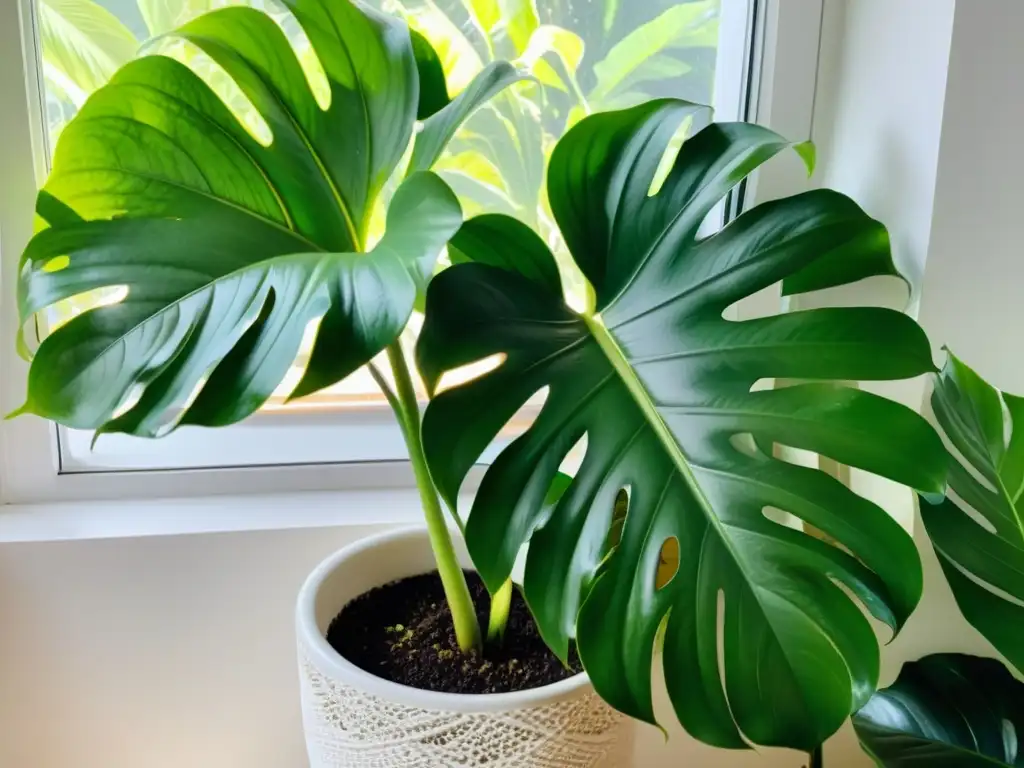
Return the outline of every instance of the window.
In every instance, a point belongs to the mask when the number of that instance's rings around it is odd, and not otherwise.
[[[620,108],[651,97],[672,96],[714,104],[719,119],[740,119],[751,113],[765,31],[782,24],[780,3],[752,0],[508,0],[374,0],[369,4],[404,17],[437,47],[455,93],[491,58],[507,58],[533,73],[537,82],[520,85],[477,112],[463,128],[436,168],[458,194],[468,215],[485,210],[510,213],[534,227],[559,253],[558,237],[543,195],[546,159],[559,136],[590,111]],[[364,370],[336,386],[286,406],[283,401],[303,362],[300,354],[293,377],[282,384],[278,397],[247,422],[227,429],[182,428],[159,442],[107,435],[92,446],[92,434],[23,419],[7,424],[4,443],[31,467],[6,480],[7,497],[29,498],[69,494],[36,492],[34,486],[60,475],[88,495],[106,495],[109,485],[96,475],[136,476],[124,487],[178,494],[184,477],[195,479],[196,488],[232,488],[209,479],[210,474],[175,470],[267,467],[276,475],[289,465],[305,473],[299,487],[334,487],[343,476],[366,482],[403,482],[404,446],[384,398]],[[244,121],[246,106],[234,102],[229,79],[197,51],[162,35],[200,13],[227,5],[248,4],[266,10],[282,25],[302,60],[314,56],[294,20],[273,0],[17,0],[0,11],[0,92],[10,124],[0,156],[12,169],[0,212],[6,286],[16,279],[11,266],[30,234],[31,199],[62,129],[85,100],[131,57],[142,54],[170,55],[186,63],[209,82]],[[70,301],[40,321],[39,335],[95,302],[117,299],[101,295]],[[25,368],[5,360],[5,410],[16,408]],[[561,263],[571,300],[582,292],[582,281],[566,258]],[[798,34],[811,30],[806,50],[816,52],[816,26],[801,21]],[[234,473],[236,490],[248,489],[253,475]],[[802,0],[804,14],[812,5],[820,13],[820,0]]]

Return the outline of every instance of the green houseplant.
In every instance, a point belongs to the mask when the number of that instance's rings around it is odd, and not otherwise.
[[[540,389],[548,394],[535,423],[497,457],[484,477],[466,525],[467,542],[484,580],[493,589],[507,579],[520,548],[529,543],[522,589],[549,645],[565,657],[573,640],[598,692],[620,710],[652,723],[651,668],[658,629],[665,626],[663,665],[675,712],[688,732],[711,745],[739,748],[755,743],[813,750],[872,695],[878,675],[878,651],[869,626],[839,583],[893,629],[900,628],[921,595],[920,567],[910,539],[884,512],[824,474],[774,459],[774,445],[809,449],[935,494],[944,488],[945,458],[941,442],[922,418],[899,405],[838,383],[850,379],[900,379],[933,370],[928,342],[920,329],[903,314],[876,308],[826,309],[734,323],[723,316],[731,304],[779,280],[789,294],[895,273],[884,228],[842,195],[822,190],[758,206],[712,237],[700,241],[696,231],[712,207],[749,172],[791,144],[755,125],[712,124],[687,141],[659,190],[651,194],[662,155],[678,125],[701,108],[665,99],[584,120],[555,148],[547,191],[565,241],[594,290],[590,310],[577,314],[564,304],[551,254],[539,239],[512,219],[492,215],[468,220],[450,243],[456,265],[432,281],[416,357],[429,386],[466,363],[497,355],[502,363],[488,374],[433,396],[424,419],[426,453],[438,487],[452,506],[468,470],[510,417]],[[564,457],[586,435],[586,456],[554,510],[539,504]],[[765,507],[788,511],[831,536],[842,548],[768,520]],[[679,569],[667,586],[654,584],[660,553],[673,538],[679,549]],[[615,546],[608,541],[614,498],[626,489],[629,506]],[[751,390],[765,377],[815,381],[774,390]]]
[[[995,389],[950,352],[943,371],[935,377],[931,404],[936,422],[950,446],[950,495],[941,501],[921,499],[920,514],[944,574],[963,615],[1009,663],[1011,672],[998,661],[959,654],[936,654],[906,665],[893,686],[877,693],[853,720],[865,751],[880,765],[890,768],[1000,766],[1024,766],[1020,737],[1024,728],[1024,626],[1024,505],[1021,492],[1024,480],[1024,399]]]
[[[426,516],[429,537],[461,649],[470,653],[482,639],[438,493],[455,512],[463,476],[519,406],[545,387],[550,394],[536,422],[489,468],[465,527],[467,543],[489,592],[507,599],[516,553],[530,543],[522,588],[547,644],[567,662],[574,644],[600,695],[622,712],[652,722],[650,679],[654,642],[666,615],[664,663],[677,715],[695,737],[723,748],[762,744],[813,749],[871,696],[877,680],[878,644],[849,593],[897,631],[920,598],[920,569],[910,540],[885,513],[826,475],[774,459],[777,446],[811,449],[933,494],[943,490],[945,452],[926,422],[905,408],[838,382],[906,378],[932,370],[927,340],[910,318],[882,308],[820,310],[738,323],[723,319],[731,303],[778,281],[792,294],[895,273],[884,228],[843,196],[823,190],[757,207],[705,241],[695,235],[711,208],[761,163],[792,145],[767,130],[747,124],[712,124],[693,136],[663,179],[656,172],[681,123],[703,119],[704,108],[670,99],[584,119],[565,137],[551,159],[547,195],[562,234],[591,289],[591,307],[578,314],[564,306],[558,270],[545,243],[526,226],[506,216],[484,215],[463,223],[457,198],[429,169],[472,109],[520,77],[507,63],[491,62],[455,99],[449,99],[438,53],[399,20],[343,0],[286,0],[323,68],[327,93],[316,93],[275,21],[251,8],[229,8],[202,16],[173,33],[203,51],[232,79],[264,130],[245,125],[193,72],[168,57],[150,56],[128,63],[87,102],[63,134],[37,208],[43,226],[22,256],[18,296],[22,322],[71,297],[122,286],[124,295],[86,311],[50,334],[33,354],[24,412],[94,432],[159,437],[182,425],[225,426],[249,417],[271,395],[294,360],[308,324],[320,320],[306,371],[291,396],[310,394],[369,364],[403,427]],[[417,352],[420,371],[432,387],[445,372],[496,353],[506,357],[498,369],[433,399],[422,430],[412,373],[398,338],[425,291],[427,315]],[[789,512],[833,537],[836,547],[768,519],[765,507]],[[678,572],[658,588],[652,580],[670,540],[678,547]],[[330,720],[343,697],[322,676],[311,690]],[[572,478],[559,474],[561,459],[586,435],[586,458]],[[817,382],[753,392],[755,382],[769,378]],[[449,241],[453,267],[431,280],[438,254]],[[724,593],[724,634],[718,631],[718,593]],[[391,379],[372,365],[385,352]],[[723,634],[724,679],[716,648]]]

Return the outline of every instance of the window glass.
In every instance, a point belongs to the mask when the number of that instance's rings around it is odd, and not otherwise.
[[[653,97],[674,96],[705,103],[723,95],[715,76],[725,49],[735,59],[749,56],[746,25],[723,25],[719,0],[375,0],[370,5],[403,17],[432,42],[442,58],[453,96],[488,62],[497,59],[510,59],[534,75],[535,81],[518,85],[478,111],[463,127],[435,168],[459,195],[468,216],[483,211],[509,213],[531,226],[551,245],[559,259],[570,304],[583,302],[584,282],[564,253],[544,192],[546,163],[557,140],[587,113],[625,107]],[[68,122],[92,92],[108,80],[117,68],[138,54],[155,53],[176,57],[198,72],[252,129],[258,131],[260,121],[226,75],[195,49],[165,34],[203,12],[241,3],[267,11],[281,24],[299,54],[316,93],[318,86],[315,57],[295,20],[273,0],[35,0],[45,90],[47,133],[51,148]],[[264,408],[264,416],[317,412],[349,413],[386,408],[386,402],[368,372],[362,371],[328,390],[286,405],[285,399],[304,366],[303,352],[275,398]],[[62,454],[69,466],[117,468],[127,455],[158,456],[144,461],[160,465],[159,450],[149,446],[136,452],[125,437],[111,457],[89,449],[90,435],[63,431]],[[219,449],[211,460],[194,446],[164,465],[181,466],[232,463],[273,463],[282,441],[279,434],[254,456],[228,460]],[[103,291],[66,302],[45,319],[51,328],[99,301],[117,301],[116,292]],[[404,456],[396,431],[394,441],[384,440],[373,459]],[[279,461],[317,461],[319,453],[294,459],[283,455]],[[332,453],[322,460],[350,460]],[[738,103],[740,93],[726,94]]]

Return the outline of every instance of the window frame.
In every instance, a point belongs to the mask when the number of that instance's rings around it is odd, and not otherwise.
[[[72,501],[211,496],[226,494],[286,494],[295,492],[409,488],[415,484],[411,469],[405,460],[285,463],[189,468],[95,469],[61,466],[58,426],[37,417],[25,416],[0,422],[0,502],[23,504]],[[0,3],[0,97],[6,108],[0,111],[0,176],[5,182],[0,189],[0,313],[0,407],[6,415],[24,402],[28,364],[15,353],[13,340],[18,326],[16,306],[10,295],[17,282],[17,259],[31,235],[35,194],[47,170],[42,71],[39,61],[33,0]],[[735,31],[743,29],[749,56],[738,57],[731,47],[719,51],[715,96],[735,89],[739,77],[744,101],[719,110],[721,119],[755,119],[794,139],[810,138],[818,60],[823,0],[723,0],[722,23],[726,40],[736,41]],[[224,444],[258,434],[265,424],[281,425],[284,419],[313,426],[320,441],[356,418],[395,425],[389,407],[325,410],[316,408],[258,414],[232,430],[237,430]],[[732,198],[729,210],[736,211],[756,201],[800,191],[809,185],[795,162],[772,162]],[[779,309],[779,296],[769,292],[741,305],[738,316]],[[219,450],[225,430],[219,430],[211,450]],[[479,472],[469,478],[470,489],[479,478]]]

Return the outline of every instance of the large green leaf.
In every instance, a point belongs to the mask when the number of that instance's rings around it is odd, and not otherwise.
[[[941,374],[936,377],[931,403],[937,422],[957,453],[951,458],[949,483],[955,498],[949,497],[936,507],[922,500],[921,514],[939,560],[959,606],[965,617],[1019,670],[1024,670],[1024,481],[1024,398],[997,391],[951,353]]]
[[[853,717],[853,724],[865,751],[883,768],[1021,768],[1024,764],[1024,684],[1015,679],[998,661],[959,654],[944,654],[930,656],[904,666],[896,682],[890,687],[875,694],[864,708]]]
[[[84,98],[107,82],[118,68],[132,59],[139,44],[132,34],[114,15],[92,0],[39,0],[38,9],[39,36],[46,74],[76,105],[80,105]]]
[[[484,477],[467,523],[467,541],[480,574],[493,590],[506,579],[522,546],[529,543],[523,589],[548,644],[565,657],[572,637],[599,694],[624,712],[652,722],[651,673],[655,635],[667,620],[664,660],[670,695],[682,725],[705,743],[738,748],[752,742],[811,750],[872,695],[880,656],[872,629],[844,588],[877,617],[897,630],[917,604],[921,588],[920,566],[911,539],[885,512],[824,473],[776,460],[753,447],[775,443],[810,450],[923,490],[941,491],[945,472],[943,444],[924,420],[909,409],[839,382],[906,378],[933,370],[928,342],[918,325],[901,313],[879,308],[829,308],[733,323],[722,315],[736,301],[843,252],[854,276],[891,272],[887,232],[849,199],[824,190],[760,205],[709,239],[697,239],[698,228],[715,205],[752,170],[790,144],[766,129],[746,124],[712,124],[686,143],[657,195],[648,194],[664,151],[680,123],[700,109],[683,101],[664,100],[585,119],[562,140],[552,156],[547,189],[563,238],[596,294],[596,314],[576,314],[565,305],[546,245],[503,216],[469,220],[451,242],[465,259],[432,281],[417,355],[425,381],[434,387],[444,372],[498,354],[503,362],[488,374],[436,395],[425,414],[425,447],[438,488],[452,505],[467,472],[515,412],[542,389],[548,396],[534,424],[499,455]],[[543,496],[567,452],[586,436],[586,456],[554,513],[539,513]],[[679,547],[679,572],[660,590],[654,580],[663,549],[673,537]],[[628,511],[617,548],[606,558],[615,498],[623,488],[629,491]],[[829,535],[837,545],[771,521],[764,511],[783,509]],[[751,391],[757,381],[774,378],[815,380],[787,388]]]
[[[194,19],[174,34],[200,48],[232,78],[273,136],[269,144],[255,139],[204,82],[181,63],[159,55],[132,61],[91,98],[63,133],[37,211],[50,226],[34,238],[22,259],[19,301],[22,322],[61,300],[100,289],[122,288],[123,300],[90,310],[50,334],[33,361],[25,410],[77,427],[145,435],[162,434],[180,423],[218,425],[240,420],[260,406],[280,383],[309,324],[320,320],[308,365],[292,396],[300,396],[343,379],[398,337],[441,248],[462,217],[450,190],[435,176],[414,173],[396,195],[384,238],[368,255],[370,223],[384,187],[409,147],[418,111],[438,108],[443,101],[436,81],[433,104],[421,103],[416,58],[406,23],[345,0],[284,0],[311,43],[329,84],[330,106],[320,107],[285,35],[271,18],[251,8],[228,8]],[[454,124],[498,87],[489,76],[427,119],[432,158],[442,150]],[[420,65],[434,68],[421,46]],[[430,130],[431,121],[442,122],[446,130]]]

